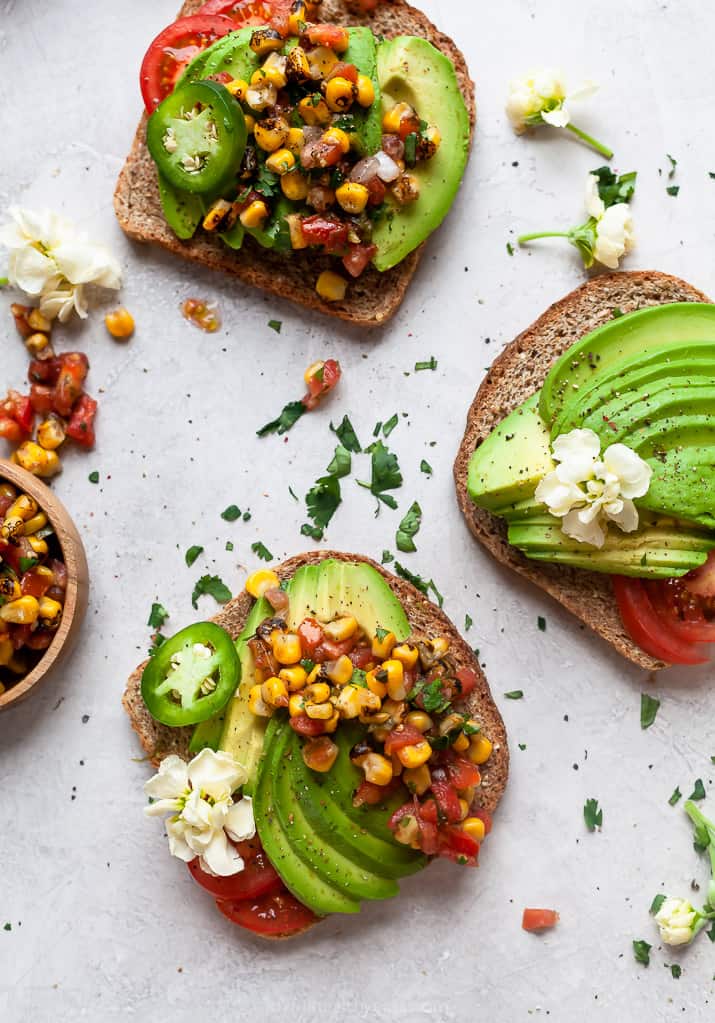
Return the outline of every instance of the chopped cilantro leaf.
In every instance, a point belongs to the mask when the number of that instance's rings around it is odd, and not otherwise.
[[[661,893],[654,897],[650,907],[649,912],[653,915],[657,914],[663,904],[666,900],[666,895]]]
[[[518,700],[523,698],[524,694],[523,690],[512,690],[514,691],[505,692],[504,694],[505,698],[512,700]]]
[[[301,666],[309,675],[315,666],[315,662],[311,659],[307,658],[301,660],[300,663]]]
[[[160,629],[169,616],[169,614],[162,605],[161,603],[155,602],[152,605],[147,625],[156,629]]]
[[[598,800],[592,798],[586,800],[583,810],[584,821],[587,828],[591,833],[597,828],[601,828],[603,821],[603,812],[598,804]]]
[[[88,477],[89,482],[95,484],[99,483],[100,476],[99,472],[95,470],[90,473]]]
[[[397,507],[396,500],[385,495],[385,491],[396,489],[402,486],[403,479],[396,455],[387,448],[382,441],[378,440],[371,447],[371,461],[372,471],[370,484],[364,483],[358,484],[369,489],[376,498],[393,508]]]
[[[282,326],[282,321],[278,320],[269,320],[268,323],[268,327],[275,331],[276,333],[280,334]]]
[[[427,461],[423,459],[420,464],[420,471],[427,475],[432,475],[433,471],[432,467]]]
[[[419,361],[415,363],[415,371],[433,370],[431,371],[437,370],[438,363],[435,357],[431,356],[429,360],[423,361]]]
[[[652,946],[644,940],[633,940],[632,944],[635,960],[643,965],[648,966],[650,962],[650,953]]]
[[[270,198],[274,196],[276,192],[279,180],[279,176],[269,170],[263,162],[259,168],[258,175],[253,187],[265,197]]]
[[[518,743],[518,747],[521,751],[525,751],[527,749],[527,745],[523,743]]]
[[[710,928],[706,933],[708,937],[711,942],[715,943],[715,920]]]
[[[273,561],[274,559],[272,554],[262,542],[258,541],[251,544],[251,550],[256,554],[259,559],[269,562]]]
[[[437,678],[429,683],[424,679],[417,683],[408,696],[408,701],[413,702],[419,697],[423,709],[428,713],[441,714],[449,708],[451,701],[445,697],[442,679]],[[461,731],[462,723],[460,723],[457,731]]]
[[[669,178],[672,178],[675,174],[676,169],[678,161],[669,154],[665,154],[671,166],[668,175]]]
[[[709,176],[711,179],[715,179],[715,172],[711,171],[709,171]]]
[[[204,575],[196,583],[193,590],[191,600],[194,609],[198,609],[197,601],[199,597],[205,594],[213,597],[218,603],[225,604],[231,599],[231,592],[222,580],[217,576]]]
[[[509,256],[513,256],[514,254],[514,247],[511,242],[507,242],[506,245],[506,250]]]
[[[204,550],[203,546],[191,546],[186,552],[185,556],[186,566],[191,567],[197,559]]]
[[[293,490],[291,486],[290,487],[289,485],[288,490],[292,498],[297,502],[300,500]]]
[[[471,627],[473,623],[473,620],[469,614],[467,613],[465,616],[465,631],[468,631]]]
[[[703,801],[706,797],[706,791],[702,779],[698,778],[695,782],[693,792],[688,799],[695,801]]]
[[[666,188],[666,191],[669,196],[676,197],[678,196],[680,189],[680,185],[671,185]]]
[[[376,630],[376,635],[378,642],[382,643],[388,634],[389,636],[389,631],[383,628],[378,626]]]
[[[382,430],[384,437],[387,438],[395,428],[398,424],[399,420],[397,413],[396,413],[391,416],[389,420],[384,423]]]
[[[313,522],[313,527],[306,524],[301,531],[317,540],[322,539],[323,530],[327,527],[341,502],[341,491],[339,479],[336,475],[327,475],[317,480],[314,486],[306,495],[306,503],[308,515]]]
[[[394,561],[394,557],[388,549],[384,549],[382,553],[381,564],[386,564],[390,563]]]
[[[656,718],[660,705],[660,701],[646,693],[641,693],[641,705],[640,718],[641,728],[645,730],[653,724]]]
[[[415,552],[417,549],[414,543],[414,537],[418,532],[420,528],[422,516],[422,512],[418,502],[414,502],[409,509],[401,521],[396,534],[396,545],[398,550],[404,553]]]
[[[350,451],[341,444],[336,447],[334,456],[327,468],[327,473],[338,478],[343,478],[351,473],[352,463]]]
[[[235,522],[241,515],[241,510],[235,505],[229,505],[221,514],[221,518],[229,522]]]
[[[682,972],[682,967],[678,964],[671,964],[670,968],[673,979],[680,979]]]
[[[163,644],[166,640],[166,637],[159,632],[152,635],[152,644],[148,650],[148,656],[153,657],[156,652]]]
[[[547,628],[547,624],[546,619],[542,616],[538,616],[537,621],[537,626],[540,632],[545,632]]]
[[[250,511],[245,511],[241,519],[245,522],[249,521],[251,519],[251,515]]]
[[[636,184],[637,172],[630,172],[620,176],[616,175],[610,167],[603,166],[590,172],[598,179],[598,193],[607,208],[618,203],[628,203],[632,199]]]
[[[432,591],[440,608],[443,606],[443,598],[432,579],[427,581],[418,575],[411,572],[402,566],[399,562],[395,562],[395,571],[398,576],[408,581],[427,596]]]
[[[6,922],[4,925],[3,929],[8,932],[12,930],[12,925],[10,922]]]
[[[323,539],[323,529],[319,527],[304,523],[301,527],[301,535],[310,537],[316,541],[319,541]]]
[[[675,806],[679,802],[682,797],[682,793],[679,787],[676,787],[668,801],[670,806]]]
[[[19,565],[20,573],[24,573],[35,567],[39,563],[39,559],[34,556],[19,556]]]
[[[229,552],[233,551],[234,549],[234,545],[231,541],[227,541],[225,546],[225,550]]]
[[[287,404],[283,409],[278,417],[266,424],[256,432],[260,438],[271,433],[276,432],[281,435],[289,431],[307,410],[301,401],[294,401]]]
[[[337,436],[340,442],[345,449],[354,453],[360,453],[362,449],[354,429],[347,415],[345,415],[341,423],[335,428],[331,422],[330,428]]]
[[[363,670],[358,668],[354,668],[350,681],[351,685],[367,689],[366,672]]]

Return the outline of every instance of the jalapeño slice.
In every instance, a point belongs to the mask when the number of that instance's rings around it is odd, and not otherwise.
[[[175,727],[197,724],[219,712],[232,696],[240,680],[240,663],[233,640],[222,628],[212,622],[201,622],[184,629],[162,644],[144,669],[141,684],[142,697],[151,715],[162,724]]]
[[[244,115],[239,105],[221,84],[211,81],[200,81],[179,88],[165,99],[151,116],[147,128],[147,146],[160,172],[175,188],[194,193],[204,193],[218,190],[238,171],[244,154],[247,135]]]

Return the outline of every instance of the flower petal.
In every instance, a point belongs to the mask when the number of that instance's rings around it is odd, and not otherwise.
[[[216,800],[230,797],[235,790],[247,780],[246,770],[229,754],[222,751],[216,752],[209,748],[204,748],[190,763],[188,769],[189,780],[193,788],[206,793]]]
[[[605,544],[605,534],[597,518],[588,524],[581,521],[579,510],[573,510],[563,518],[561,528],[566,535],[581,542],[600,549]]]
[[[594,250],[594,256],[597,261],[612,269],[617,269],[621,258],[632,249],[634,244],[633,225],[632,218],[629,206],[623,202],[607,208],[597,225],[596,234],[596,244]]]
[[[606,472],[611,473],[618,478],[620,493],[627,498],[635,498],[644,496],[648,492],[653,474],[652,467],[634,451],[626,445],[619,443],[608,447],[603,454],[603,464]]]
[[[599,194],[598,187],[599,181],[596,175],[590,173],[587,177],[585,196],[585,207],[588,214],[597,220],[601,218],[605,211],[605,204]]]
[[[593,474],[593,467],[600,454],[600,441],[598,437],[591,429],[575,429],[556,438],[552,446],[553,456],[556,461],[563,463],[557,468],[558,478],[563,482],[570,482],[577,483],[587,481]]]
[[[52,250],[52,254],[61,273],[73,284],[92,283],[116,290],[121,286],[121,269],[118,263],[103,246],[91,243],[85,238],[81,236],[75,238],[67,239]]]
[[[160,816],[164,816],[168,814],[176,814],[180,811],[182,804],[181,798],[166,798],[156,800],[144,807],[144,813],[147,817]]]
[[[617,503],[622,505],[621,511],[615,511],[611,510],[613,506],[606,506],[605,512],[609,520],[614,522],[623,532],[630,533],[637,530],[639,523],[639,515],[636,507],[631,500],[625,499]]]
[[[184,795],[188,788],[188,781],[187,766],[183,759],[176,755],[170,755],[161,762],[158,772],[144,784],[144,791],[146,795],[156,799],[167,798],[174,798]]]
[[[11,252],[8,262],[8,275],[10,282],[31,296],[36,296],[40,294],[47,284],[56,274],[56,267],[53,261],[32,246],[24,246]]]
[[[213,874],[223,877],[232,876],[244,870],[244,862],[237,849],[228,841],[225,831],[213,832],[212,838],[202,854],[202,863],[205,863]]]
[[[256,828],[251,797],[244,797],[231,807],[226,817],[224,827],[229,836],[236,841],[243,841],[254,837],[256,833]]]
[[[570,114],[565,104],[563,104],[551,110],[543,110],[541,116],[543,121],[552,126],[562,128],[567,126],[570,121]]]
[[[189,862],[194,859],[196,854],[189,846],[186,841],[187,825],[180,819],[170,819],[166,821],[166,830],[169,842],[169,849],[170,853],[185,862]]]

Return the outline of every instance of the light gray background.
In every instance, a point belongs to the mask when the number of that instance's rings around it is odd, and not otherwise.
[[[113,217],[111,193],[139,117],[138,66],[149,40],[173,17],[176,0],[0,0],[0,208],[15,203],[61,209],[118,251],[126,274],[122,300],[136,316],[137,336],[123,347],[106,336],[100,309],[83,325],[57,334],[58,348],[84,348],[93,362],[88,387],[101,401],[96,452],[67,454],[56,487],[84,534],[92,575],[91,605],[82,642],[61,676],[0,721],[3,822],[0,857],[0,936],[0,1017],[5,1021],[202,1020],[381,1021],[658,1020],[711,1018],[715,948],[705,937],[684,955],[660,949],[647,906],[659,889],[687,896],[692,878],[706,881],[707,865],[694,854],[685,815],[666,801],[677,783],[687,795],[697,776],[711,789],[714,703],[707,670],[672,671],[650,681],[540,594],[497,568],[473,542],[455,507],[451,466],[474,391],[500,348],[553,301],[586,279],[575,251],[557,242],[509,257],[504,246],[518,232],[581,222],[583,179],[601,160],[568,137],[514,138],[503,114],[507,80],[535,65],[563,64],[575,86],[586,75],[601,81],[602,90],[577,121],[614,146],[617,168],[640,172],[634,211],[639,247],[625,265],[670,271],[713,293],[714,170],[712,44],[715,17],[703,2],[508,0],[492,3],[424,0],[424,9],[463,46],[477,83],[480,120],[474,156],[455,210],[430,247],[401,311],[389,328],[365,335],[125,241]],[[405,472],[399,512],[373,517],[373,500],[351,480],[327,538],[333,547],[375,554],[393,546],[398,517],[418,498],[425,518],[409,568],[436,579],[454,622],[475,618],[468,638],[479,648],[511,735],[513,769],[510,787],[476,873],[441,864],[403,886],[402,899],[366,908],[358,920],[331,919],[301,942],[266,946],[225,923],[179,862],[168,857],[160,823],[142,818],[147,770],[119,703],[125,679],[148,646],[147,614],[154,598],[171,610],[170,630],[193,621],[190,593],[199,574],[216,571],[237,591],[256,562],[249,545],[260,538],[279,559],[304,549],[304,510],[288,496],[289,483],[301,498],[332,456],[329,422],[349,413],[362,440],[394,411],[409,412],[390,439]],[[345,377],[333,399],[283,438],[257,439],[254,431],[299,392],[306,364],[339,355]],[[178,304],[189,294],[216,299],[224,330],[209,337],[182,321]],[[23,383],[27,359],[10,323],[10,294],[0,297],[6,384]],[[563,914],[559,929],[540,939],[520,931],[523,906],[553,906]],[[663,700],[657,723],[644,734],[639,727],[640,692],[648,688]],[[604,832],[585,832],[581,806],[592,795],[604,806]],[[630,941],[643,937],[655,945],[649,970],[634,963]],[[251,523],[224,524],[219,512],[232,502],[253,512]],[[667,152],[677,159],[678,198],[666,195]],[[204,544],[207,554],[188,570],[182,555],[189,544]],[[404,375],[432,353],[440,360],[438,372]],[[524,689],[522,702],[504,701],[505,690]],[[435,467],[431,480],[418,471],[423,456]],[[664,966],[675,961],[684,969],[678,982]],[[280,337],[266,326],[272,317],[284,321]],[[199,613],[212,615],[215,603],[203,597]],[[102,485],[87,482],[97,468]]]

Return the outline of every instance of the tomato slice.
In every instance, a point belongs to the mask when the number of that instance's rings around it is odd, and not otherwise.
[[[522,926],[525,931],[532,932],[541,932],[553,928],[558,923],[560,918],[557,911],[546,909],[526,908],[523,913]]]
[[[147,112],[152,113],[162,100],[171,93],[186,67],[199,53],[230,32],[236,30],[236,22],[230,18],[215,14],[202,14],[179,19],[161,32],[150,45],[143,60],[140,73],[140,85]]]
[[[708,559],[704,565],[690,573],[680,580],[690,594],[694,594],[702,597],[713,598],[715,604],[715,551],[711,551],[709,555]]]
[[[658,616],[667,624],[667,628],[683,640],[690,643],[715,642],[715,599],[700,596],[689,588],[687,575],[683,580],[668,580],[660,582],[645,582],[646,591]]]
[[[260,935],[288,937],[299,933],[319,919],[316,915],[285,890],[263,896],[256,900],[216,900],[216,906],[225,917],[241,927]]]
[[[207,0],[198,13],[205,15],[221,15],[231,18],[239,27],[249,25],[264,25],[269,22],[277,29],[282,30],[287,27],[286,23],[294,0]]]
[[[243,871],[229,877],[214,877],[201,869],[198,857],[186,865],[196,883],[214,896],[223,900],[234,900],[257,899],[283,889],[283,883],[262,848],[258,838],[234,844],[245,862]]]
[[[646,653],[672,664],[693,665],[706,663],[708,658],[695,644],[679,637],[666,619],[659,616],[641,579],[617,576],[612,576],[612,582],[620,613],[626,630],[630,636]]]

